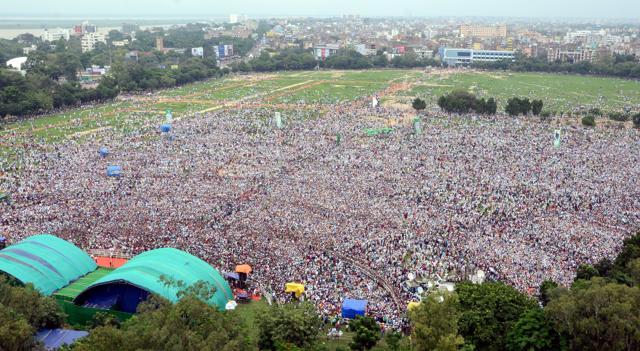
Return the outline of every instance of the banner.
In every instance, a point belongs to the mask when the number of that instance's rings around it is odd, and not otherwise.
[[[275,123],[277,128],[280,129],[281,129],[283,125],[282,124],[281,113],[279,112],[275,112]]]
[[[422,130],[421,126],[421,122],[420,118],[416,117],[414,120],[413,124],[414,126],[414,131],[416,135],[417,135],[421,134]]]
[[[167,109],[166,112],[166,121],[168,122],[172,122],[172,111],[171,109]]]
[[[561,130],[557,129],[554,133],[554,147],[558,148],[559,146],[560,148],[561,140]]]
[[[378,100],[376,96],[375,95],[372,99],[372,107],[375,108],[378,106]]]

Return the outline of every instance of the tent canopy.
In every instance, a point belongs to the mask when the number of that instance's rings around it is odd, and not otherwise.
[[[290,282],[285,284],[285,292],[288,293],[295,293],[295,296],[299,298],[304,292],[305,288],[303,284],[292,282]]]
[[[249,274],[253,271],[252,270],[251,266],[246,264],[241,264],[243,265],[237,265],[235,269],[236,272],[239,273]]]
[[[140,299],[144,299],[148,293],[155,293],[173,302],[178,302],[178,294],[183,287],[172,285],[168,286],[163,283],[162,277],[178,282],[182,281],[186,287],[201,281],[207,283],[216,288],[216,292],[208,302],[223,311],[228,301],[233,299],[233,295],[228,284],[216,269],[204,261],[183,251],[171,248],[162,248],[145,252],[136,256],[123,265],[92,284],[79,294],[74,301],[76,304],[83,305],[95,303],[101,306],[124,306],[120,310],[128,312],[135,312]]]
[[[122,170],[120,166],[115,166],[115,165],[113,166],[108,166],[107,169],[107,176],[112,177],[120,176]]]
[[[25,239],[0,251],[0,271],[7,273],[24,284],[30,283],[44,295],[48,296],[77,279],[96,269],[97,265],[89,255],[71,243],[52,235],[35,235]]]
[[[342,308],[342,318],[354,318],[358,315],[364,316],[366,311],[366,307],[369,301],[365,300],[347,299],[344,300]]]
[[[36,340],[43,343],[47,350],[55,350],[65,345],[69,345],[74,343],[78,339],[85,337],[89,334],[87,331],[81,331],[62,329],[40,329],[35,336]]]

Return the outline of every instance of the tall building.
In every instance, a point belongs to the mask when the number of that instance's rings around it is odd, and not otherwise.
[[[99,43],[107,43],[106,37],[104,33],[91,32],[84,34],[81,40],[81,44],[82,52],[88,52],[94,50],[96,45]]]
[[[43,34],[41,35],[41,39],[46,42],[53,42],[57,41],[61,39],[68,40],[70,39],[70,30],[66,29],[58,28],[54,30],[45,30]]]
[[[161,51],[165,50],[164,49],[164,38],[161,36],[157,36],[156,39],[156,50]]]
[[[499,38],[507,38],[507,26],[505,25],[492,26],[478,25],[460,25],[460,36],[466,38],[480,38],[484,39]]]
[[[439,54],[442,61],[450,66],[464,66],[480,62],[493,62],[503,60],[515,60],[515,51],[478,50],[470,49],[448,48],[439,48]]]

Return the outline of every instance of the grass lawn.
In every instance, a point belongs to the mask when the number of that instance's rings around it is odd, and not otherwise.
[[[531,99],[542,99],[545,104],[545,109],[552,111],[568,111],[577,107],[598,107],[604,110],[617,110],[628,106],[637,108],[640,104],[640,82],[615,78],[595,77],[571,75],[536,73],[471,72],[460,72],[448,76],[442,75],[435,75],[419,83],[410,90],[402,94],[410,96],[420,96],[426,98],[428,102],[435,105],[438,97],[457,89],[465,89],[481,97],[497,97],[500,109],[502,109],[507,99],[514,96],[527,97]]]

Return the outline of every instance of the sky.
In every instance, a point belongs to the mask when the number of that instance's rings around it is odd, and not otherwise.
[[[257,16],[328,16],[350,14],[365,16],[435,16],[522,17],[587,18],[624,18],[637,19],[640,15],[640,0],[403,0],[217,0],[96,0],[92,1],[64,0],[0,0],[0,14],[10,15],[67,17],[72,16],[142,16],[146,17],[163,16],[225,16],[231,13],[236,13]]]

